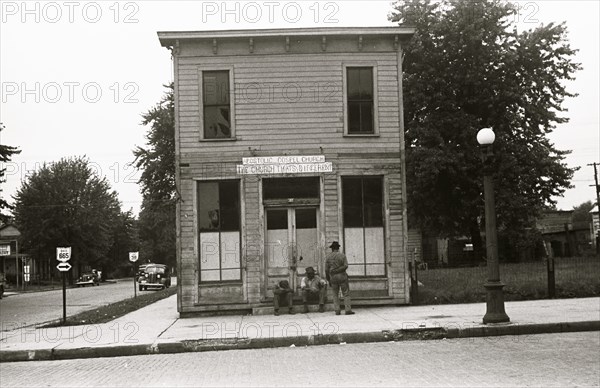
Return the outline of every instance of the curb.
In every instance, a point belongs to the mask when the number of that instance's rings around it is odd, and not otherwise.
[[[53,349],[6,351],[0,351],[0,362],[11,362],[57,360],[163,354],[265,348],[311,346],[338,344],[389,342],[467,338],[560,333],[573,332],[600,331],[600,321],[570,322],[534,324],[502,324],[464,328],[446,328],[442,327],[386,330],[371,332],[341,333],[323,335],[319,334],[315,335],[266,338],[246,338],[187,340],[166,343],[148,344],[122,345],[102,347],[91,347],[67,349]]]

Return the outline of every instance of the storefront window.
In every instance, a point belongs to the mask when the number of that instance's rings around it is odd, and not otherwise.
[[[344,236],[344,249],[349,265],[348,273],[352,276],[385,276],[385,252],[383,206],[383,179],[379,177],[342,177],[342,193]]]
[[[240,206],[239,181],[222,181],[218,182],[198,182],[198,213],[200,264],[200,282],[232,281],[241,280],[240,249]]]

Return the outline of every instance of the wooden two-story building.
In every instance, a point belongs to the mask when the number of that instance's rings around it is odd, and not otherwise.
[[[180,198],[177,210],[178,306],[181,315],[228,310],[246,311],[271,305],[273,284],[285,278],[297,288],[307,266],[312,266],[323,275],[325,256],[331,241],[338,240],[348,258],[351,289],[354,304],[409,304],[408,241],[406,214],[405,154],[402,102],[402,46],[415,31],[408,27],[379,27],[374,28],[330,28],[184,32],[158,32],[161,44],[171,49],[174,65],[177,187]]]

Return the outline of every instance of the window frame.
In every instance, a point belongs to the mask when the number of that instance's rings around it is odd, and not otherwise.
[[[369,278],[386,278],[388,275],[388,269],[386,264],[388,252],[387,251],[388,247],[387,234],[388,236],[386,210],[386,195],[385,190],[386,184],[384,175],[342,175],[339,180],[340,196],[341,198],[340,213],[340,235],[343,236],[344,245],[346,240],[346,221],[344,217],[344,211],[345,203],[343,194],[344,192],[344,179],[361,179],[361,208],[363,213],[361,230],[363,230],[363,240],[365,237],[365,229],[373,227],[365,226],[364,207],[364,179],[379,178],[381,186],[381,216],[382,226],[375,226],[382,229],[383,235],[383,253],[384,263],[368,263],[367,259],[366,244],[363,242],[364,256],[363,264],[364,268],[364,275],[350,275],[354,278],[358,278],[362,279]],[[377,275],[367,275],[367,266],[375,264],[383,266],[383,274]],[[360,228],[358,227],[347,227],[350,228]]]
[[[378,70],[376,61],[354,61],[350,62],[343,62],[342,65],[343,109],[344,137],[379,137],[379,123],[378,82]],[[372,68],[373,104],[373,133],[349,133],[348,86],[347,68],[363,68],[368,67]]]
[[[200,124],[199,127],[199,141],[203,142],[236,141],[235,120],[235,95],[234,72],[234,66],[230,65],[225,65],[223,66],[201,66],[197,67],[198,101],[198,115]],[[216,72],[219,71],[229,71],[229,94],[230,116],[230,124],[231,136],[226,138],[205,138],[204,131],[204,91],[203,78],[204,72]]]
[[[243,230],[242,217],[243,208],[242,199],[242,181],[239,179],[209,179],[207,180],[194,180],[195,184],[195,193],[194,204],[195,212],[194,216],[196,248],[197,272],[197,282],[199,286],[207,285],[228,284],[240,284],[243,282],[242,245],[242,228]],[[223,258],[223,252],[219,247],[219,280],[202,280],[202,256],[201,233],[213,233],[218,232],[219,236],[219,246],[220,248],[222,239],[221,234],[224,232],[233,232],[230,230],[222,230],[221,225],[215,230],[206,230],[200,227],[199,223],[200,211],[199,207],[201,194],[200,189],[200,184],[213,183],[219,184],[223,182],[234,182],[237,184],[238,200],[238,227],[239,239],[238,262],[239,268],[222,268]],[[232,270],[239,269],[239,279],[223,280],[222,270]],[[219,196],[220,198],[220,186],[219,188]]]

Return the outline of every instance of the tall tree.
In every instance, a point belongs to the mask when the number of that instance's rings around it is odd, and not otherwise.
[[[51,260],[55,255],[55,248],[61,246],[72,246],[71,264],[82,270],[82,265],[90,265],[102,270],[109,262],[107,255],[113,241],[112,232],[115,220],[119,214],[120,206],[116,192],[112,191],[107,180],[96,175],[90,167],[88,159],[82,157],[64,158],[57,162],[43,165],[40,170],[35,172],[24,182],[15,195],[15,221],[22,234],[23,248],[37,257]]]
[[[10,161],[13,155],[19,154],[22,151],[17,148],[12,146],[5,145],[0,141],[0,162],[2,163],[6,163]],[[10,220],[10,216],[4,213],[4,209],[13,209],[4,198],[0,196],[0,223],[5,223]],[[4,178],[6,170],[2,165],[0,168],[0,183],[6,182]],[[0,132],[2,132],[5,128],[4,124],[0,121]],[[0,186],[0,195],[2,190]],[[0,139],[1,141],[1,133],[0,135]]]
[[[580,205],[573,207],[573,211],[572,220],[574,222],[587,222],[592,223],[592,214],[589,212],[594,208],[594,204],[591,200],[580,204]]]
[[[142,189],[143,201],[139,217],[140,259],[144,262],[149,261],[162,263],[174,266],[176,261],[175,234],[175,212],[177,199],[175,181],[175,138],[174,115],[174,85],[165,85],[167,91],[158,104],[142,115],[143,119],[142,124],[149,127],[146,137],[147,147],[138,147],[134,150],[135,166],[143,171],[139,182]]]
[[[409,217],[424,230],[446,236],[470,235],[477,251],[481,252],[480,223],[483,215],[482,180],[482,165],[476,134],[480,128],[492,127],[497,136],[493,146],[495,155],[496,205],[499,231],[517,246],[517,241],[526,229],[532,225],[542,209],[555,203],[553,197],[561,194],[568,188],[575,169],[568,167],[563,160],[569,152],[557,149],[546,136],[559,124],[569,120],[562,116],[564,98],[574,96],[563,86],[581,66],[572,60],[576,52],[568,44],[565,24],[542,25],[533,30],[518,32],[515,25],[516,9],[509,3],[481,0],[449,0],[435,1],[412,0],[396,2],[390,19],[416,27],[415,37],[405,46],[404,69],[404,100],[406,127],[408,200]]]

